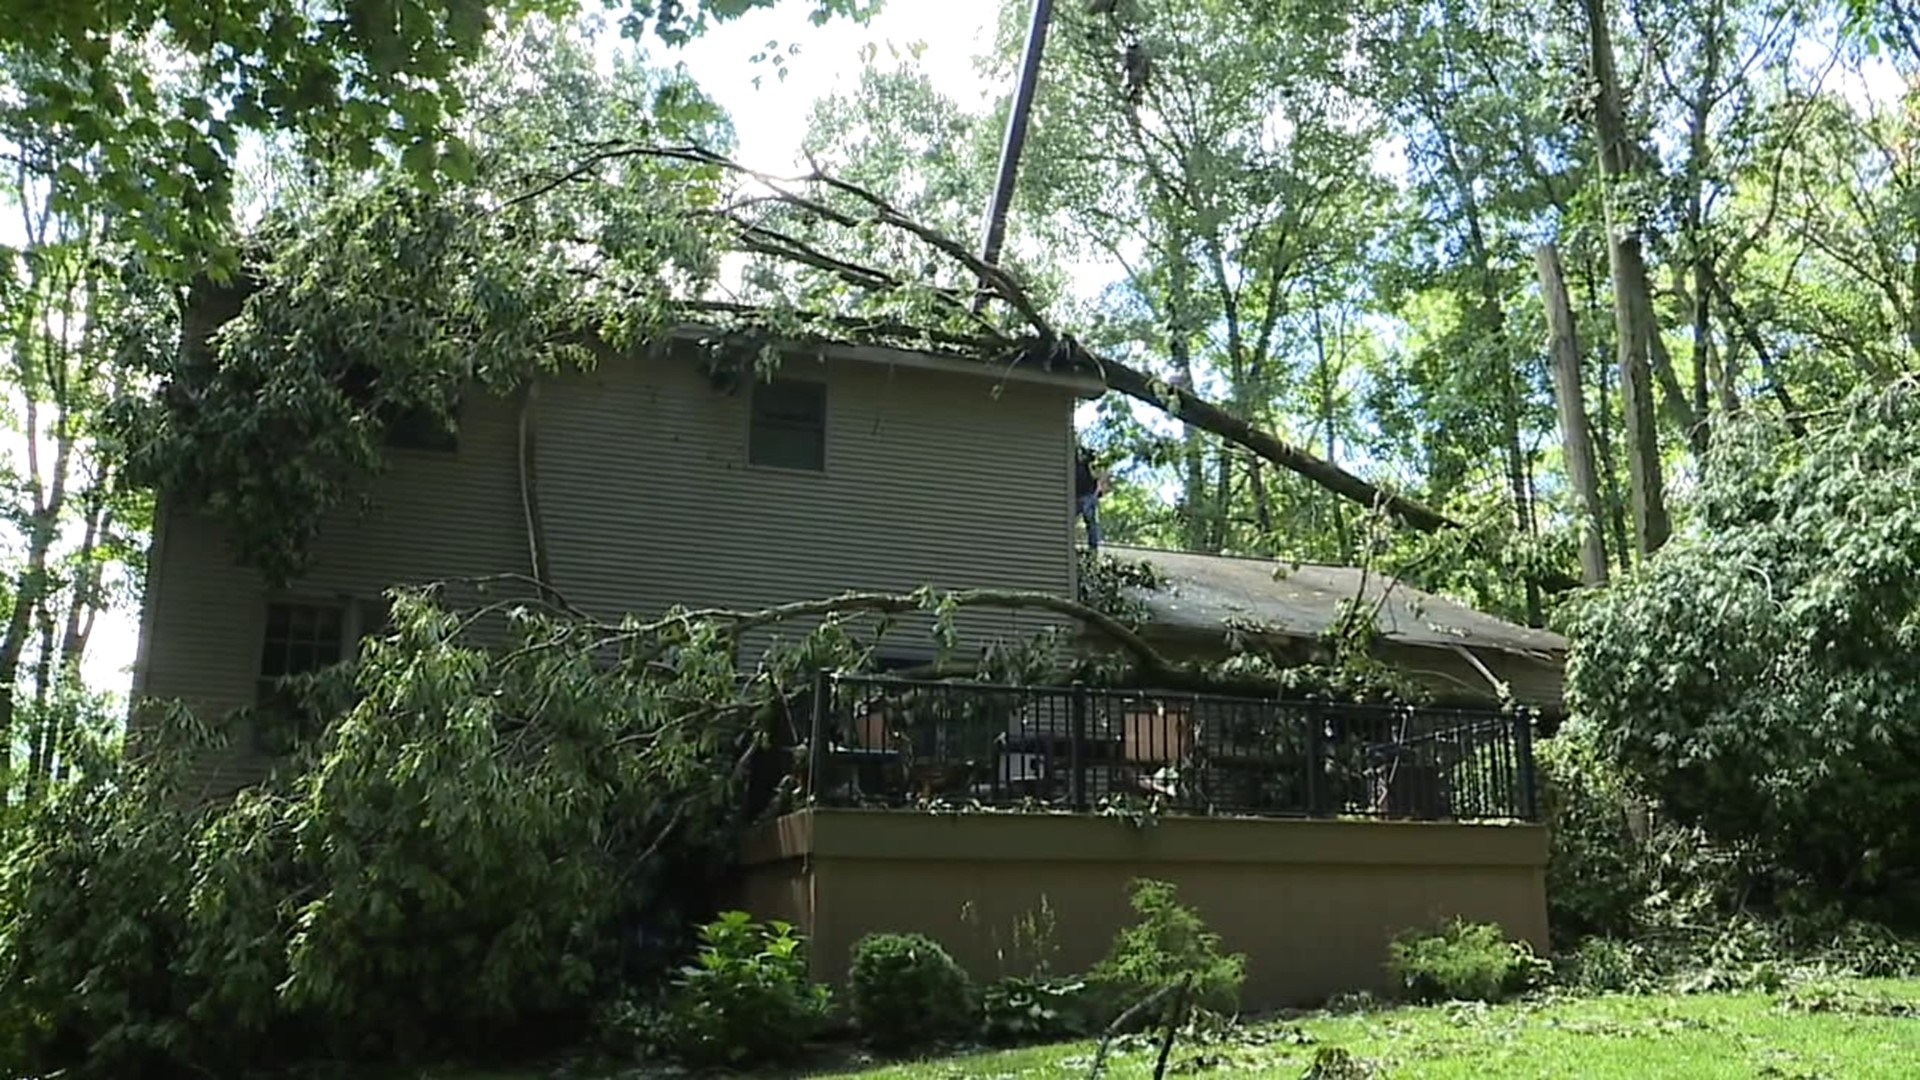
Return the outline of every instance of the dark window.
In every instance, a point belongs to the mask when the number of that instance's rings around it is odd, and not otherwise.
[[[345,641],[345,611],[341,606],[320,604],[270,603],[261,654],[254,731],[255,748],[272,754],[290,749],[293,742],[311,735],[312,719],[287,685],[287,679],[320,671],[343,660]]]
[[[753,465],[823,472],[825,465],[825,432],[826,388],[823,382],[777,379],[770,382],[756,382],[752,389],[749,443],[749,463]]]
[[[457,451],[457,436],[450,423],[429,408],[420,405],[405,409],[388,409],[383,411],[382,419],[385,445],[392,448],[446,452]]]

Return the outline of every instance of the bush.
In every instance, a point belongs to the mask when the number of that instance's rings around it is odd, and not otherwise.
[[[205,986],[172,970],[173,960],[190,958],[185,901],[191,863],[187,839],[194,822],[154,771],[126,769],[66,788],[22,812],[10,832],[0,871],[0,986],[6,987],[0,1013],[0,1076],[44,1075],[64,1066],[92,1076],[138,1076],[160,1071],[177,1054],[200,1056],[205,1044],[185,1023],[185,1008]]]
[[[1084,980],[1013,976],[1004,978],[988,986],[982,996],[982,1036],[987,1042],[1004,1045],[1061,1041],[1087,1035],[1091,1027],[1088,985]]]
[[[963,1036],[974,1026],[973,986],[967,975],[940,944],[921,934],[874,933],[861,938],[852,950],[848,989],[853,1020],[871,1042],[885,1049],[905,1049]]]
[[[1650,991],[1659,984],[1661,973],[1659,964],[1644,946],[1633,942],[1604,937],[1592,937],[1583,941],[1558,958],[1556,977],[1560,984],[1576,991],[1589,994],[1622,992],[1635,993]]]
[[[742,688],[729,634],[698,620],[674,626],[669,641],[635,640],[611,666],[575,623],[536,614],[511,615],[520,649],[484,649],[465,632],[472,619],[420,595],[396,597],[392,632],[314,688],[345,699],[315,711],[329,720],[320,736],[258,790],[207,803],[182,790],[181,755],[202,749],[142,728],[142,753],[100,762],[10,815],[8,849],[0,863],[0,1075],[234,1075],[322,1056],[353,1066],[454,1054],[506,1055],[547,1050],[579,1034],[592,1009],[633,974],[620,926],[672,927],[703,902],[690,886],[736,845],[742,799],[735,763],[759,732],[749,711],[712,702],[766,701],[818,661],[848,654],[829,629],[777,654]],[[671,644],[674,665],[647,662]]]
[[[828,1015],[831,997],[825,987],[810,983],[804,941],[785,922],[756,923],[744,912],[729,912],[702,927],[697,958],[677,976],[665,1008],[651,1018],[653,1045],[658,1049],[694,1067],[792,1058],[819,1032]],[[644,1013],[628,1022],[643,1026],[650,1022]]]
[[[1920,521],[1910,495],[1920,481],[1920,387],[1905,380],[1857,394],[1822,429],[1803,439],[1775,422],[1749,415],[1718,428],[1695,502],[1696,524],[1619,582],[1570,605],[1567,703],[1600,733],[1601,747],[1681,825],[1698,826],[1717,846],[1757,848],[1759,861],[1860,914],[1894,915],[1920,895],[1920,777],[1910,765],[1920,754],[1920,713],[1914,695],[1920,664],[1912,639],[1920,617]]]
[[[1618,772],[1607,767],[1583,729],[1571,725],[1556,736],[1536,744],[1543,809],[1551,844],[1547,875],[1548,914],[1556,943],[1569,943],[1591,934],[1622,935],[1629,933],[1647,889],[1645,850],[1630,821],[1629,793]]]
[[[1500,1001],[1539,985],[1551,971],[1551,964],[1537,956],[1526,942],[1508,942],[1497,925],[1471,923],[1455,918],[1436,933],[1408,930],[1390,945],[1389,970],[1406,997],[1419,1003],[1456,1000]]]
[[[1220,936],[1210,930],[1196,911],[1177,903],[1176,888],[1171,883],[1142,879],[1132,882],[1131,907],[1141,917],[1136,924],[1119,931],[1107,954],[1087,976],[1101,998],[1103,1013],[1111,1018],[1154,992],[1176,984],[1189,975],[1193,977],[1190,1000],[1194,1007],[1222,1013],[1236,1012],[1245,973],[1245,956],[1222,953]]]

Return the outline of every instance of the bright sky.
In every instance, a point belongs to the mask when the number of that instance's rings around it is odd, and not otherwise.
[[[693,75],[731,113],[740,138],[740,154],[746,164],[777,171],[794,164],[813,102],[828,94],[856,86],[863,67],[862,49],[870,43],[884,61],[890,47],[904,53],[917,41],[925,46],[916,63],[939,92],[970,108],[980,106],[990,94],[1012,88],[990,86],[975,73],[973,58],[990,46],[998,5],[990,0],[939,3],[934,0],[894,0],[865,27],[841,19],[817,28],[806,19],[810,4],[789,0],[770,9],[761,9],[711,30],[678,53]],[[770,66],[749,62],[771,42],[799,45],[799,52],[789,59],[785,82],[776,79]]]

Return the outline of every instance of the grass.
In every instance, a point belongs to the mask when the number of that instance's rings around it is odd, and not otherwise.
[[[1387,1007],[1341,1015],[1317,1014],[1277,1023],[1255,1024],[1214,1037],[1177,1042],[1168,1075],[1302,1078],[1326,1050],[1349,1054],[1361,1068],[1323,1073],[1329,1080],[1492,1080],[1692,1078],[1807,1080],[1902,1080],[1915,1076],[1920,1054],[1920,980],[1853,980],[1806,984],[1778,992],[1563,996],[1492,1006],[1463,1003],[1426,1007]],[[841,1065],[804,1073],[818,1080],[1070,1080],[1086,1075],[1095,1049],[1092,1041],[874,1065],[843,1057]],[[640,1080],[677,1074],[642,1068],[596,1070],[577,1066],[556,1071],[432,1074],[435,1080]],[[1105,1076],[1114,1080],[1151,1077],[1157,1050],[1150,1038],[1119,1040],[1109,1055]]]
[[[1597,1080],[1655,1077],[1716,1078],[1901,1078],[1914,1076],[1920,1056],[1920,981],[1854,981],[1788,992],[1571,998],[1490,1007],[1466,1004],[1381,1010],[1253,1027],[1209,1042],[1176,1044],[1168,1074],[1302,1077],[1323,1049],[1337,1048],[1380,1071],[1341,1073],[1427,1080],[1569,1077]],[[1084,1076],[1091,1059],[1092,1043],[979,1054],[822,1075],[852,1080],[1016,1080]],[[1117,1080],[1151,1076],[1157,1049],[1142,1039],[1120,1045],[1110,1056],[1106,1075]]]

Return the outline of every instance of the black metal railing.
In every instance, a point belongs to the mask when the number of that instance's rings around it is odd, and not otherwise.
[[[812,693],[805,787],[822,806],[907,806],[937,802],[1080,810],[1151,800],[1168,812],[1281,816],[1365,816],[1422,820],[1537,819],[1530,723],[1526,715],[1485,710],[1252,699],[1186,693],[924,681],[874,676],[823,675]]]

